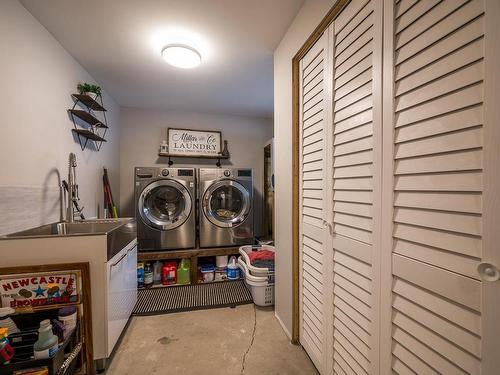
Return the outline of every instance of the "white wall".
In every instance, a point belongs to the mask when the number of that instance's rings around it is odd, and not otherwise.
[[[275,178],[276,230],[275,237],[277,249],[276,270],[275,303],[276,315],[289,335],[292,331],[292,312],[293,302],[292,285],[293,281],[292,268],[292,133],[292,59],[335,2],[334,0],[307,0],[301,9],[278,46],[274,53],[274,118],[275,150]]]
[[[250,167],[254,169],[254,176],[256,195],[255,217],[259,219],[262,205],[264,145],[273,135],[272,119],[224,115],[169,111],[146,110],[134,108],[122,108],[121,117],[122,125],[120,154],[120,182],[121,190],[120,201],[123,213],[130,216],[134,215],[134,166],[144,166],[167,165],[168,158],[158,157],[158,149],[162,140],[166,138],[166,127],[173,127],[206,130],[220,130],[224,139],[228,140],[228,148],[232,159],[222,161],[223,165],[239,167]],[[174,158],[174,167],[181,166],[204,167],[215,167],[216,160],[211,160],[180,158]],[[256,234],[260,233],[260,224],[256,223]]]
[[[0,5],[0,69],[2,76],[0,97],[0,235],[58,220],[60,215],[59,181],[67,178],[67,160],[69,152],[74,152],[78,158],[77,177],[80,188],[81,205],[85,206],[85,214],[89,217],[97,216],[97,203],[102,201],[102,166],[108,167],[113,192],[117,199],[119,195],[118,175],[119,171],[119,142],[120,108],[105,92],[104,103],[108,110],[108,123],[110,127],[106,137],[108,141],[99,152],[87,149],[82,152],[79,144],[71,132],[73,125],[66,110],[74,104],[70,95],[76,91],[76,86],[79,81],[95,82],[92,78],[63,48],[41,24],[16,0],[1,0]]]

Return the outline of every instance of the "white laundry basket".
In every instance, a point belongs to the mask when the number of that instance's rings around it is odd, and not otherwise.
[[[268,277],[272,275],[272,282],[274,282],[274,269],[271,269],[263,267],[256,267],[251,264],[249,254],[254,251],[264,250],[268,250],[274,252],[276,247],[268,245],[263,245],[257,248],[249,245],[239,247],[239,252],[243,258],[243,260],[247,267],[249,272],[253,276],[264,276]]]
[[[238,265],[241,270],[246,284],[251,293],[254,303],[258,306],[270,306],[274,305],[274,274],[271,282],[269,276],[255,276],[251,275],[247,266],[244,260],[240,256],[238,260]]]

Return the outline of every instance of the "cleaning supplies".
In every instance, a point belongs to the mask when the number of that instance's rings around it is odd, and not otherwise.
[[[5,327],[1,327],[3,328],[0,328],[0,365],[4,364],[8,364],[13,357],[14,355],[14,349],[10,344],[9,340],[8,339],[9,329]]]
[[[175,261],[173,262],[167,262],[163,264],[162,273],[162,284],[165,285],[172,285],[177,283],[177,265]]]
[[[178,268],[177,269],[177,283],[180,284],[190,284],[191,263],[189,258],[183,258],[179,264]]]
[[[0,328],[8,328],[9,335],[10,334],[12,334],[20,332],[16,324],[15,323],[9,316],[15,313],[14,309],[10,307],[3,307],[5,308],[0,308]]]
[[[138,288],[143,288],[144,286],[144,264],[141,262],[140,261],[137,265],[137,284]]]
[[[201,271],[204,283],[213,282],[214,280],[214,276],[215,268],[213,264],[205,264],[201,266]]]
[[[58,319],[64,326],[64,338],[65,338],[70,334],[72,330],[76,328],[77,322],[77,310],[75,306],[70,306],[59,309],[58,314]]]
[[[216,256],[216,267],[219,268],[223,268],[227,267],[228,263],[228,256],[226,255],[219,255],[221,256]]]
[[[146,263],[144,269],[144,286],[147,288],[153,286],[154,279],[153,278],[153,268],[152,268],[150,263]]]
[[[235,280],[240,278],[240,273],[236,258],[235,256],[231,256],[231,257],[227,266],[227,276],[229,280]]]
[[[216,264],[214,280],[217,281],[222,281],[227,279],[227,273],[228,257],[227,255],[224,255],[220,256],[216,256]]]
[[[47,319],[40,322],[40,327],[38,330],[39,333],[38,338],[34,345],[34,355],[35,359],[40,359],[49,358],[53,356],[57,352],[58,348],[58,338],[52,332],[52,326],[49,320]]]
[[[162,280],[162,266],[163,266],[162,262],[158,261],[156,261],[153,265],[153,283],[156,285],[161,284]]]

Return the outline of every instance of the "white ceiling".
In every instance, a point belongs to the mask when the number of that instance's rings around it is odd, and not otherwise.
[[[273,110],[273,52],[301,6],[304,0],[93,0],[78,1],[57,0],[21,0],[22,4],[33,14],[120,105],[147,108],[232,114],[265,117],[271,117]],[[203,64],[196,69],[186,70],[171,67],[163,61],[160,55],[161,47],[170,42],[188,42],[195,45],[203,54]]]

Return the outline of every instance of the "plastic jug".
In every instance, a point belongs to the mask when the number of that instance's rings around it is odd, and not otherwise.
[[[228,279],[233,280],[239,279],[240,277],[240,273],[236,258],[235,256],[231,256],[231,257],[227,266],[227,275]]]
[[[34,345],[34,355],[35,359],[39,359],[48,358],[52,357],[57,352],[58,348],[58,338],[53,334],[52,330],[52,326],[49,320],[47,319],[40,322],[40,327],[38,330],[38,339]]]
[[[153,284],[153,268],[150,263],[146,263],[144,267],[144,286],[147,287],[151,287]]]
[[[166,262],[163,264],[162,273],[162,285],[173,285],[177,283],[177,263],[174,261],[170,262]]]
[[[162,278],[162,266],[163,266],[162,262],[158,261],[156,261],[153,265],[153,276],[154,284],[161,284]]]
[[[5,308],[0,308],[0,328],[8,328],[9,335],[10,334],[12,334],[20,332],[18,328],[15,323],[9,316],[10,315],[15,313],[15,309],[8,307],[3,307]]]
[[[143,288],[144,286],[144,264],[141,262],[139,262],[137,266],[137,287],[139,288]]]
[[[191,263],[189,258],[183,258],[179,264],[177,271],[177,283],[180,284],[190,284]]]

